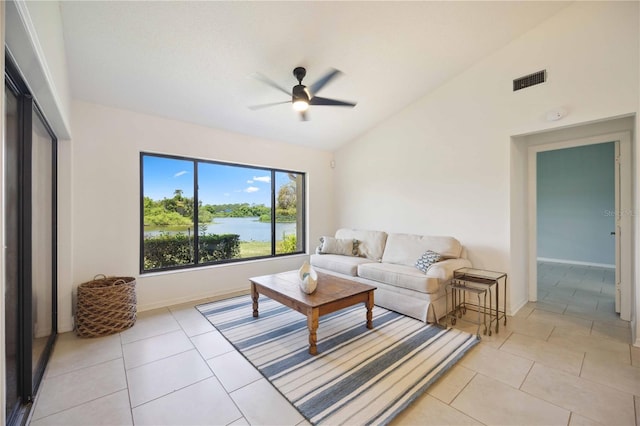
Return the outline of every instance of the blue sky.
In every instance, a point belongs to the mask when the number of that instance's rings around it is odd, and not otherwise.
[[[271,174],[269,170],[207,163],[199,163],[199,199],[205,204],[221,204],[242,203],[270,205]],[[153,199],[172,198],[176,189],[182,189],[184,197],[193,197],[194,166],[192,161],[152,156],[144,156],[144,195]],[[278,186],[288,181],[286,173],[276,173]]]

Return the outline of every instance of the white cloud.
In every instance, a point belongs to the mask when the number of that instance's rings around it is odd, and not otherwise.
[[[249,180],[248,179],[247,184],[252,184],[255,182],[253,180]]]
[[[248,193],[252,193],[260,190],[260,189],[256,187],[251,186],[247,188],[244,191]]]
[[[269,176],[265,176],[255,177],[254,175],[253,180],[256,181],[267,183],[270,183],[271,181],[271,177]]]
[[[174,174],[174,178],[179,177],[183,175],[188,173],[188,171],[182,171],[178,172]]]

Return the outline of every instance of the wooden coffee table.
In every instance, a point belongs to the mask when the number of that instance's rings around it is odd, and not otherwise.
[[[260,294],[270,298],[305,315],[309,332],[309,354],[317,355],[317,332],[319,317],[359,303],[364,303],[367,309],[366,316],[366,327],[372,330],[372,311],[374,303],[374,291],[376,287],[341,278],[327,274],[318,273],[318,285],[316,291],[310,295],[303,293],[299,286],[298,270],[278,274],[261,276],[250,278],[253,304],[253,317],[258,317],[258,299]]]

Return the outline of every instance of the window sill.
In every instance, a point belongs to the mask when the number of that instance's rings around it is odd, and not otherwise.
[[[229,263],[218,264],[187,268],[162,271],[157,271],[139,274],[137,278],[141,280],[147,278],[167,275],[172,274],[180,274],[198,272],[213,269],[242,267],[248,264],[254,264],[268,262],[280,261],[286,259],[297,259],[308,258],[310,254],[303,253],[279,257],[273,257],[258,259],[254,259]]]

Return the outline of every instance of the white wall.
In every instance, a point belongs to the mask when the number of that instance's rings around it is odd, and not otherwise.
[[[71,155],[73,179],[72,198],[73,238],[73,269],[72,282],[59,282],[59,292],[69,300],[75,287],[99,273],[138,277],[138,306],[140,310],[211,296],[249,289],[248,277],[298,268],[307,256],[299,256],[209,267],[139,276],[140,180],[139,155],[141,151],[163,153],[244,164],[303,171],[307,173],[308,246],[313,249],[320,236],[331,232],[334,228],[332,199],[333,179],[330,164],[333,157],[331,152],[286,144],[118,109],[74,101],[72,105],[74,136]],[[68,308],[64,314],[70,317],[71,313]]]
[[[336,152],[336,177],[335,194],[338,211],[337,225],[405,232],[456,236],[466,246],[474,266],[510,272],[509,310],[516,310],[527,301],[526,252],[511,253],[519,238],[527,234],[525,212],[512,216],[512,205],[522,203],[522,179],[516,188],[510,184],[512,176],[526,177],[512,150],[527,150],[511,143],[511,136],[631,114],[639,110],[638,2],[576,2],[542,24]],[[542,69],[548,70],[548,83],[513,93],[511,85],[513,79]],[[561,106],[569,111],[568,116],[557,122],[544,121],[545,111]]]

